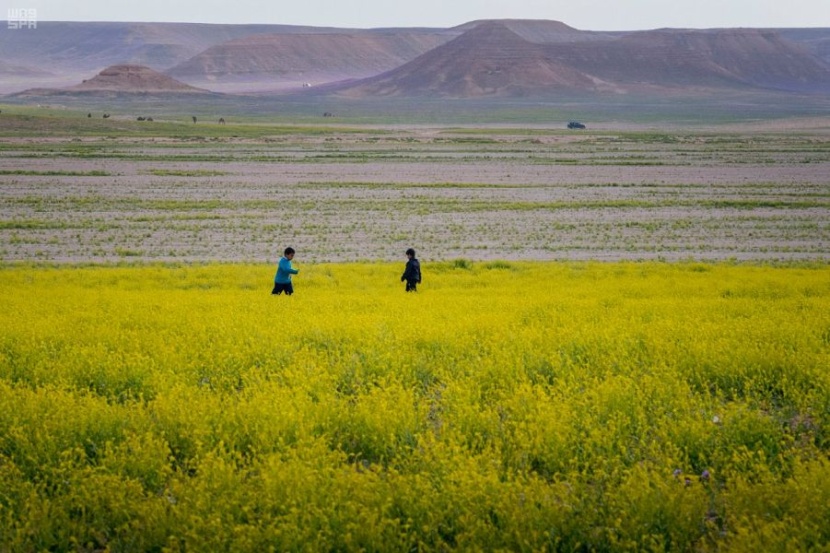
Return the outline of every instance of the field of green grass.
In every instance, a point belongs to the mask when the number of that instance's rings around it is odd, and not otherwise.
[[[419,97],[412,98],[396,97],[357,99],[323,95],[302,95],[256,96],[228,95],[189,97],[156,95],[78,96],[62,96],[31,98],[0,97],[2,113],[48,114],[62,118],[86,119],[89,113],[100,123],[103,112],[135,122],[138,117],[153,116],[154,122],[175,121],[189,126],[196,115],[200,124],[215,123],[223,116],[229,124],[239,123],[247,127],[265,124],[358,125],[483,125],[488,127],[553,125],[562,128],[571,120],[580,120],[590,127],[622,122],[655,126],[687,128],[695,126],[768,121],[782,119],[826,117],[830,103],[826,95],[797,95],[789,93],[736,91],[707,94],[686,93],[598,95],[582,94],[571,96],[563,94],[547,98],[472,98],[462,99]],[[323,119],[323,113],[333,114],[332,118]],[[110,127],[120,128],[110,120]]]

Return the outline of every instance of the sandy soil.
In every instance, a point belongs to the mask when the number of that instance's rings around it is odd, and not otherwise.
[[[752,131],[744,127],[742,135],[706,134],[632,139],[618,133],[575,138],[571,135],[456,135],[437,129],[413,129],[395,132],[204,141],[113,139],[70,140],[4,139],[0,145],[0,254],[5,261],[36,260],[63,262],[138,260],[191,261],[272,261],[286,244],[294,246],[303,261],[399,260],[405,247],[416,246],[424,259],[654,259],[825,260],[830,258],[830,135],[821,129],[796,136],[767,129]]]

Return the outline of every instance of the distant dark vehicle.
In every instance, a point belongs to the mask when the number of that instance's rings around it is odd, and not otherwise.
[[[572,121],[568,123],[567,128],[570,129],[585,129],[586,127],[585,125],[579,122],[575,121]]]

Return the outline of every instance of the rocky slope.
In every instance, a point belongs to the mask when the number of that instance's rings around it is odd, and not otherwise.
[[[320,33],[302,33],[257,35],[233,40],[214,46],[168,70],[167,74],[182,80],[208,87],[236,87],[242,90],[287,88],[345,79],[363,78],[384,72],[407,62],[447,41],[449,37],[446,32],[410,31],[399,30],[384,32]]]
[[[71,87],[50,89],[29,89],[18,94],[22,96],[87,95],[114,94],[119,95],[134,94],[211,94],[210,91],[191,86],[144,66],[124,64],[108,67],[90,79]]]
[[[36,30],[9,30],[0,26],[0,94],[35,87],[61,88],[61,94],[109,91],[187,90],[181,84],[223,92],[300,93],[336,93],[350,97],[379,96],[492,97],[555,96],[562,94],[656,92],[685,89],[711,92],[724,89],[767,90],[830,95],[830,29],[737,29],[699,30],[667,29],[633,32],[599,32],[579,30],[557,21],[502,20],[476,21],[448,29],[342,29],[271,25],[211,25],[168,23],[76,23],[42,22]],[[76,83],[110,66],[140,65],[168,75],[181,83],[161,82],[160,77],[126,71],[110,84],[107,73],[76,87]]]
[[[350,96],[443,96],[447,97],[552,95],[557,93],[602,92],[624,93],[644,90],[754,88],[806,93],[830,93],[830,66],[805,48],[785,39],[776,31],[749,29],[702,31],[680,30],[661,30],[626,34],[610,40],[582,40],[575,32],[569,40],[533,42],[519,35],[504,22],[494,21],[479,24],[455,39],[394,70],[337,89],[338,93]]]

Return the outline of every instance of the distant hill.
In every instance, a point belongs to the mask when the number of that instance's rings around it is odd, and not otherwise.
[[[7,76],[17,76],[22,78],[31,77],[45,77],[54,76],[50,72],[38,69],[6,62],[0,59],[0,74]]]
[[[90,91],[107,90],[123,92],[137,92],[141,93],[154,92],[205,93],[209,91],[191,86],[176,80],[166,75],[144,66],[126,64],[111,66],[107,68],[94,77],[72,88],[79,91]]]
[[[404,65],[383,74],[340,88],[338,92],[351,96],[439,96],[460,97],[483,96],[516,96],[545,93],[553,89],[578,91],[603,87],[604,83],[597,82],[587,75],[549,56],[545,45],[528,41],[500,22],[483,22],[471,28],[460,36]]]
[[[37,30],[13,30],[0,26],[0,94],[35,88],[61,89],[59,94],[90,93],[77,82],[89,78],[99,91],[127,93],[131,76],[109,90],[101,80],[88,77],[113,66],[143,66],[197,88],[223,92],[256,92],[266,94],[337,94],[349,97],[385,96],[490,97],[555,96],[566,93],[634,93],[638,91],[749,89],[830,95],[830,28],[802,29],[728,29],[706,30],[671,29],[609,32],[579,30],[557,21],[508,19],[489,21],[474,21],[448,29],[411,28],[351,29],[279,25],[213,25],[178,23],[95,23],[39,22]],[[160,82],[156,75],[141,82]]]
[[[299,32],[311,32],[317,28],[283,25],[239,25],[178,23],[80,22],[60,22],[40,21],[36,30],[12,30],[0,25],[0,60],[26,65],[58,69],[97,70],[120,63],[135,63],[161,71],[193,57],[211,46],[242,37],[265,33],[280,34]]]
[[[606,44],[560,46],[550,52],[563,62],[584,72],[630,87],[642,84],[674,88],[681,87],[758,87],[788,91],[809,92],[830,91],[830,66],[812,54],[805,48],[786,40],[776,31],[755,29],[724,29],[720,30],[661,30],[633,33]]]
[[[794,43],[801,45],[813,54],[821,59],[826,63],[830,64],[830,29],[826,28],[798,28],[796,29],[788,28],[777,30],[782,37]]]
[[[401,65],[449,40],[452,36],[449,32],[391,30],[382,32],[301,33],[257,35],[236,39],[213,46],[168,70],[167,74],[185,81],[208,87],[222,86],[224,91],[234,87],[243,90],[290,88],[338,80],[360,78],[375,75]]]
[[[483,25],[499,24],[527,41],[542,44],[597,41],[609,41],[624,36],[627,32],[595,32],[576,29],[560,21],[546,20],[511,19],[501,20],[482,20],[472,21],[451,29],[459,35]]]
[[[143,94],[212,94],[210,91],[194,87],[181,82],[147,67],[125,64],[108,67],[92,78],[72,87],[51,89],[32,89],[21,92],[18,96],[106,95]]]
[[[39,22],[36,30],[12,30],[0,24],[0,61],[43,73],[24,82],[19,79],[12,81],[7,78],[8,74],[0,65],[0,93],[9,93],[36,86],[63,87],[70,86],[90,74],[116,64],[133,64],[146,66],[159,71],[166,70],[195,56],[212,46],[242,37],[260,34],[288,34],[298,32],[326,32],[327,30],[313,27],[280,25],[223,25],[179,23],[82,22]]]
[[[551,95],[564,92],[624,92],[644,90],[689,88],[704,89],[755,87],[787,91],[818,93],[830,92],[830,66],[805,48],[784,39],[775,31],[747,29],[706,31],[662,30],[624,34],[611,40],[580,40],[580,32],[562,33],[568,40],[532,42],[515,33],[508,22],[490,21],[475,26],[457,38],[390,72],[336,88],[335,92],[348,96],[442,96],[446,97]]]

